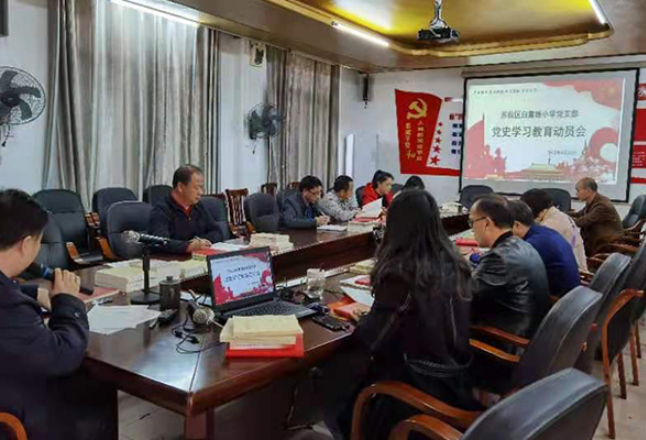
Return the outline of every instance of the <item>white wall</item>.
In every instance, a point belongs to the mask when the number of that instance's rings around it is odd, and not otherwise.
[[[266,60],[260,68],[250,65],[250,51],[249,40],[220,34],[220,109],[219,113],[220,123],[220,170],[219,177],[221,190],[227,189],[248,188],[251,193],[259,191],[261,185],[267,182],[267,168],[268,154],[267,143],[262,140],[254,142],[249,137],[245,119],[254,106],[264,101],[267,82],[266,77]]]
[[[9,37],[0,37],[0,66],[11,66],[25,70],[35,77],[46,89],[48,78],[48,0],[8,0],[9,18]],[[34,192],[42,188],[43,160],[47,114],[46,110],[38,119],[26,125],[14,126],[12,130],[12,136],[8,139],[6,147],[2,149],[2,164],[0,164],[0,187],[16,187],[29,192]]]
[[[395,177],[395,182],[404,183],[408,176],[401,174],[399,170],[398,145],[396,118],[395,96],[394,92],[396,88],[408,91],[432,93],[441,97],[463,97],[464,79],[460,68],[375,74],[371,76],[370,99],[366,108],[361,100],[362,90],[361,75],[354,71],[343,69],[341,81],[341,108],[340,143],[348,134],[355,134],[355,179],[362,184],[370,180],[375,170],[379,168],[391,172]],[[440,203],[458,199],[459,181],[458,177],[421,176],[428,189],[433,193]],[[631,185],[630,200],[646,192],[646,185]],[[617,204],[621,215],[628,211],[628,204]],[[640,82],[646,82],[646,70],[642,68]],[[558,63],[546,63],[554,69],[558,71]],[[595,63],[608,62],[613,59],[594,60]]]

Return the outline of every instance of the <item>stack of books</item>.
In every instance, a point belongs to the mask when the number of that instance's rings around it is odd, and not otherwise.
[[[215,243],[210,247],[212,248],[199,250],[192,253],[192,259],[206,261],[208,257],[213,255],[234,252],[246,249],[250,247],[249,245],[240,244],[232,243],[223,242],[219,243]]]
[[[374,268],[375,264],[375,259],[369,259],[367,260],[361,261],[351,266],[350,271],[352,273],[360,275],[367,275],[371,274]]]
[[[380,225],[380,222],[373,219],[367,218],[362,218],[358,217],[348,223],[348,230],[347,228],[348,233],[362,233],[371,232]]]
[[[227,357],[304,357],[303,331],[295,315],[278,316],[273,314],[264,316],[240,317],[233,317],[229,319],[220,334],[220,341],[230,343],[227,352]]]
[[[207,265],[205,260],[200,260],[192,259],[177,263],[180,269],[180,274],[182,279],[191,278],[200,276],[205,275],[208,271]]]
[[[150,261],[151,275],[151,279],[164,280],[169,276],[171,276],[176,279],[179,279],[181,274],[181,270],[177,261],[152,260]],[[132,260],[129,266],[139,269],[143,271],[143,264],[142,260]]]
[[[289,239],[288,235],[265,233],[256,233],[251,235],[250,246],[253,247],[270,247],[273,253],[280,253],[289,251],[295,248]]]
[[[126,293],[134,292],[143,289],[144,285],[144,273],[142,269],[130,266],[124,266],[120,267],[117,267],[98,270],[95,276],[95,285],[101,287],[114,288]],[[152,272],[151,273],[151,286],[155,285]],[[155,279],[156,283],[159,284],[159,279]]]

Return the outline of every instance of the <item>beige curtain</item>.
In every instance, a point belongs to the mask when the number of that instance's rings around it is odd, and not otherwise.
[[[321,178],[326,189],[335,179],[338,142],[339,80],[340,72],[339,67],[273,48],[268,48],[268,101],[276,104],[285,114],[284,130],[281,134],[270,140],[269,180],[277,182],[283,188],[287,183],[300,180],[304,176],[310,174]]]
[[[46,186],[72,189],[79,192],[87,204],[96,189],[109,186],[125,186],[140,194],[148,185],[170,183],[172,174],[179,164],[190,162],[203,167],[207,176],[212,177],[217,165],[216,107],[217,47],[217,34],[211,30],[178,23],[102,0],[55,0],[55,16],[53,45],[54,62],[45,174]],[[211,177],[207,183],[209,191],[215,191],[216,180]]]

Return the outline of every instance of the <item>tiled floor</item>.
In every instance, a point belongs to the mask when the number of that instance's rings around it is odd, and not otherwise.
[[[120,440],[181,440],[183,429],[183,417],[126,394],[121,394],[119,399],[120,427]],[[642,327],[644,358],[639,360],[641,386],[632,386],[632,371],[630,365],[630,359],[627,353],[625,355],[628,385],[628,396],[625,401],[619,397],[619,386],[617,377],[615,373],[614,395],[617,440],[644,440],[646,436],[646,344],[646,328]],[[330,437],[309,431],[294,431],[285,436],[285,440],[298,440],[307,438],[307,440],[324,440]],[[607,440],[607,422],[604,414],[597,430],[594,440]],[[225,440],[256,440],[243,435],[238,438]],[[601,379],[601,369],[597,368],[594,374]],[[317,426],[316,430],[320,432],[325,430]],[[276,397],[275,391],[270,393]],[[267,401],[261,404],[266,405]]]

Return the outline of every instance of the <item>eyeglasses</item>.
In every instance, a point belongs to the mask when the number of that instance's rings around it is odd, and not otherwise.
[[[482,218],[474,219],[476,220],[470,219],[468,220],[468,224],[470,228],[473,228],[474,224],[479,221],[487,219],[487,217],[480,217]]]

